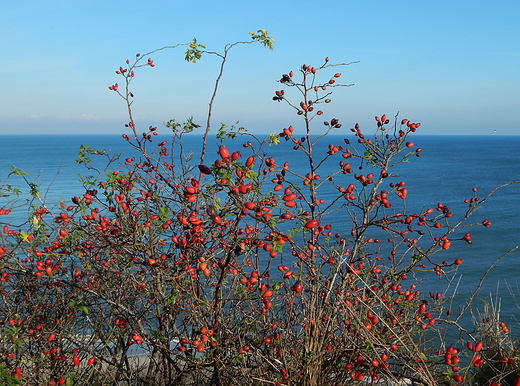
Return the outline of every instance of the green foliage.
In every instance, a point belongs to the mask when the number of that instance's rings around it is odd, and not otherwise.
[[[13,195],[18,196],[21,194],[21,190],[17,188],[13,188],[11,185],[7,184],[5,184],[5,185],[1,187],[0,197],[8,197],[12,194]]]
[[[268,145],[271,146],[275,146],[280,144],[280,138],[277,132],[272,132],[269,134],[268,141]]]
[[[186,120],[186,122],[182,124],[175,121],[175,119],[172,119],[165,124],[165,128],[166,127],[172,130],[172,132],[176,135],[180,135],[190,133],[193,131],[201,126],[193,122],[193,117],[191,117]]]
[[[253,41],[258,41],[262,43],[263,45],[271,50],[275,48],[273,44],[275,40],[271,37],[268,34],[266,30],[262,29],[257,31],[257,33],[251,32],[248,34],[252,35],[251,37]]]
[[[221,124],[216,135],[216,138],[221,142],[223,142],[228,139],[233,140],[235,140],[238,136],[247,132],[247,131],[248,130],[241,126],[232,125],[229,129],[226,124],[222,123]]]
[[[28,175],[28,173],[14,166],[11,166],[9,175]]]
[[[81,296],[77,296],[76,298],[70,300],[68,304],[69,307],[73,309],[76,309],[85,313],[86,314],[90,313],[89,312],[87,305],[83,300]]]
[[[86,155],[106,155],[107,153],[107,148],[102,151],[90,149],[92,148],[89,146],[80,145],[80,148],[78,152],[78,156],[76,160],[75,159],[75,163],[88,165],[91,163],[91,159]]]
[[[189,47],[186,52],[185,55],[185,60],[189,62],[195,63],[199,60],[201,59],[202,55],[205,51],[201,50],[206,48],[204,45],[197,43],[197,39],[193,37],[193,40],[189,43]]]
[[[0,383],[1,385],[10,386],[20,385],[21,384],[20,380],[15,377],[11,376],[5,369],[3,364],[0,364]]]

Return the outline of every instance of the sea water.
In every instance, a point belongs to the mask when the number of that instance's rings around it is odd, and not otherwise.
[[[462,217],[468,206],[462,201],[473,197],[472,188],[477,188],[477,196],[482,199],[495,188],[515,180],[520,180],[520,136],[424,136],[418,135],[413,138],[415,148],[423,148],[420,157],[412,156],[407,163],[400,164],[394,170],[400,175],[392,181],[405,181],[408,190],[407,209],[413,213],[429,207],[435,208],[439,202],[451,208],[454,219]],[[97,170],[86,171],[84,164],[75,163],[80,145],[87,146],[96,150],[105,150],[107,154],[122,153],[121,163],[127,157],[137,156],[127,141],[116,135],[10,135],[0,137],[0,180],[4,180],[13,166],[27,173],[26,180],[40,185],[40,198],[50,207],[62,200],[70,206],[72,196],[81,196],[85,191],[77,175],[105,174],[106,156],[91,156],[92,164]],[[455,241],[449,251],[444,251],[442,259],[452,263],[458,257],[464,262],[458,269],[458,280],[453,290],[462,304],[476,288],[485,272],[495,260],[520,243],[520,183],[497,191],[472,217],[469,222],[481,223],[484,218],[492,222],[490,227],[477,226],[468,230],[472,235],[472,245]],[[514,327],[520,318],[520,250],[500,259],[484,279],[474,306],[478,307],[491,294],[501,300],[501,320]],[[304,170],[305,160],[301,152],[294,151],[290,142],[286,143],[282,140],[281,145],[264,148],[268,155],[275,158],[278,164],[289,161],[292,168]],[[355,143],[356,137],[333,135],[319,143],[314,153],[316,159],[326,154],[328,144],[344,144],[343,139],[348,138]],[[184,151],[199,154],[201,146],[201,135],[186,135],[184,139]],[[217,139],[210,136],[208,143],[207,165],[216,159]],[[10,218],[21,222],[27,218],[27,206],[15,207]],[[231,151],[238,150],[247,155],[247,149],[242,148],[243,138],[225,143]],[[9,183],[27,193],[28,188],[20,176],[11,176]],[[354,182],[352,175],[339,175],[335,181],[344,186]],[[323,176],[337,168],[337,160],[325,166],[321,172]],[[320,198],[332,197],[336,192],[321,191]],[[117,162],[110,166],[110,170],[123,169]],[[337,217],[335,226],[349,219]],[[442,283],[431,281],[431,288]],[[4,206],[5,198],[0,198],[0,206]]]

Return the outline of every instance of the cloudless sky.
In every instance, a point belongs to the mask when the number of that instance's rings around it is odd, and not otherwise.
[[[275,49],[270,51],[258,44],[238,46],[232,50],[215,107],[213,127],[217,128],[220,122],[231,124],[237,121],[254,133],[278,132],[289,125],[301,130],[300,119],[288,105],[271,101],[275,90],[285,89],[287,95],[297,96],[277,82],[283,73],[297,70],[304,63],[318,67],[328,55],[333,63],[360,62],[326,73],[342,72],[341,82],[356,84],[350,88],[335,88],[331,103],[323,106],[325,119],[338,118],[346,131],[358,121],[368,132],[374,126],[374,115],[395,115],[422,123],[420,132],[426,134],[465,134],[520,135],[519,113],[520,108],[520,1],[516,0],[383,1],[322,0],[254,1],[151,0],[147,1],[63,1],[19,0],[4,3],[0,8],[0,134],[119,134],[127,132],[123,125],[128,121],[124,103],[108,86],[123,80],[114,71],[128,59],[162,46],[188,42],[195,37],[210,50],[221,51],[225,44],[250,38],[249,32],[265,28],[275,40]],[[208,55],[196,64],[186,63],[182,48],[154,53],[155,68],[139,68],[132,85],[134,115],[140,132],[152,124],[165,133],[164,123],[173,118],[181,122],[192,115],[197,123],[204,124],[207,105],[220,62]]]

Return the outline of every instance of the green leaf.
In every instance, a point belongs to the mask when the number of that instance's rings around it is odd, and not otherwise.
[[[17,378],[10,375],[5,369],[3,364],[0,364],[0,383],[3,385],[8,385],[6,386],[13,385],[20,385],[21,383]]]
[[[83,312],[86,314],[90,313],[86,305],[80,296],[78,296],[75,298],[70,300],[68,304],[68,306]]]
[[[251,169],[248,169],[246,172],[246,177],[249,179],[253,180],[257,178],[258,177],[258,173]]]
[[[415,263],[416,263],[421,260],[421,255],[419,254],[413,254],[411,257],[412,262]]]
[[[278,145],[280,144],[280,138],[278,134],[274,132],[271,132],[269,135],[268,140],[268,144],[269,146]]]
[[[263,29],[259,30],[258,30],[256,34],[253,32],[248,33],[253,36],[251,37],[253,41],[257,41],[261,43],[266,47],[271,50],[275,49],[273,44],[275,40],[272,37],[268,36],[268,35],[267,31]]]
[[[75,161],[75,163],[81,164],[82,163],[86,163],[84,164],[89,165],[91,163],[91,159],[86,155],[103,155],[107,154],[107,149],[102,150],[104,151],[93,150],[88,146],[80,145],[80,148],[78,152],[78,157]]]
[[[169,294],[164,298],[165,302],[165,304],[169,305],[176,302],[177,298],[177,296],[173,294]]]
[[[75,163],[81,164],[82,163],[90,164],[91,160],[90,158],[86,156],[87,152],[90,148],[89,146],[80,145],[80,148],[78,152],[78,157],[75,161]]]
[[[189,47],[186,52],[185,55],[185,60],[189,62],[196,63],[197,60],[200,60],[204,51],[200,50],[200,48],[204,49],[207,48],[203,45],[197,43],[197,39],[193,38],[192,42],[189,43]]]
[[[274,241],[272,244],[272,250],[273,250],[280,253],[283,251],[283,246],[284,244]]]
[[[165,124],[165,127],[170,128],[175,134],[180,135],[193,132],[195,129],[200,128],[200,125],[194,123],[193,121],[193,117],[189,117],[184,124],[181,124],[175,121],[175,119],[171,119],[170,121]]]
[[[88,308],[84,305],[81,305],[77,307],[78,310],[84,312],[86,314],[90,313],[89,312]]]
[[[28,183],[30,189],[30,193],[33,197],[38,198],[40,194],[38,187],[39,186],[35,183]]]
[[[164,206],[159,208],[159,216],[161,219],[162,220],[166,220],[171,217],[171,213],[172,214],[168,207]]]
[[[19,169],[14,166],[11,166],[10,169],[11,170],[10,174],[17,175],[28,175],[28,173],[23,171]]]

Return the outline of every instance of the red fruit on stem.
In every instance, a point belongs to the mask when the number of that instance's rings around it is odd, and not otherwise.
[[[138,344],[142,344],[143,342],[143,340],[140,336],[140,335],[135,332],[134,332],[132,336],[133,341]]]
[[[283,198],[284,201],[292,201],[296,199],[297,197],[298,196],[294,193],[290,193],[286,195]]]
[[[229,157],[229,152],[226,147],[222,146],[220,146],[219,149],[219,154],[223,159]]]
[[[199,191],[198,190],[196,187],[192,186],[187,186],[185,190],[186,192],[186,194],[195,194]]]
[[[251,202],[245,202],[243,206],[249,210],[251,210],[255,209],[256,205],[255,203]]]
[[[311,229],[317,226],[320,223],[317,220],[313,219],[311,220],[309,220],[305,225],[305,226],[307,229]]]
[[[253,187],[252,184],[245,184],[247,185],[242,185],[238,187],[238,191],[242,194],[245,194],[249,192],[252,188]]]
[[[199,171],[204,174],[210,175],[212,173],[210,168],[208,166],[204,165],[198,165]]]
[[[294,292],[301,292],[303,289],[303,283],[301,281],[297,281],[291,288]]]
[[[253,165],[255,161],[255,157],[253,156],[249,156],[246,161],[245,165],[247,166],[245,167],[249,167]]]

